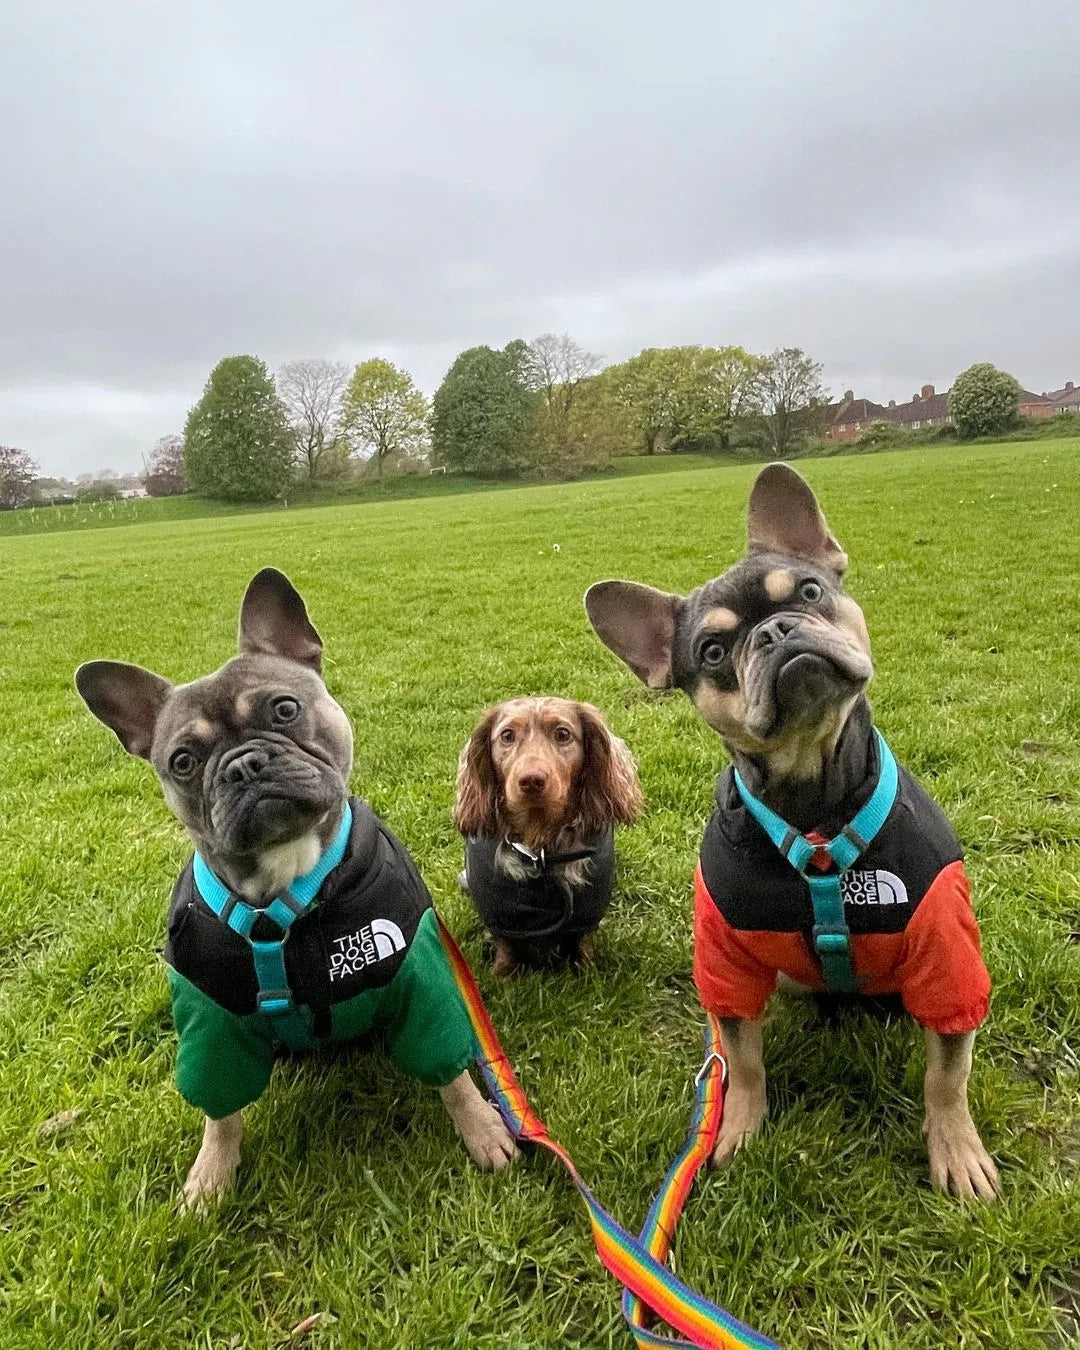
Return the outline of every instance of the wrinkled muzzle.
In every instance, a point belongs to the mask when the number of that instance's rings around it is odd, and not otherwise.
[[[848,630],[819,617],[794,613],[778,613],[756,625],[744,643],[736,669],[747,707],[747,730],[759,740],[772,739],[791,731],[807,729],[819,725],[837,708],[861,693],[873,675],[869,653]]]
[[[306,752],[290,740],[260,737],[245,742],[224,754],[215,769],[211,794],[210,823],[216,846],[225,855],[243,855],[297,838],[345,798],[347,787],[338,769]]]

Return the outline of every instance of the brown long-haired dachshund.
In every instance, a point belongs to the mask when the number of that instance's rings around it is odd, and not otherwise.
[[[510,700],[487,709],[460,755],[453,823],[466,838],[466,867],[459,880],[472,897],[494,943],[494,973],[507,976],[520,965],[557,955],[575,962],[592,957],[591,937],[611,902],[614,874],[614,824],[633,824],[644,804],[634,762],[625,744],[611,733],[599,711],[591,705],[560,698],[534,697]]]

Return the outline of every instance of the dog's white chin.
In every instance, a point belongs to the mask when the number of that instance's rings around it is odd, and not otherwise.
[[[322,844],[316,831],[312,829],[298,838],[268,847],[260,854],[256,871],[240,885],[240,893],[248,900],[260,900],[279,894],[296,878],[312,870],[322,853]]]

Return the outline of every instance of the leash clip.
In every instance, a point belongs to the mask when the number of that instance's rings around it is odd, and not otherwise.
[[[699,1087],[710,1071],[714,1062],[718,1063],[721,1067],[721,1082],[722,1086],[726,1085],[728,1078],[728,1063],[725,1056],[717,1051],[710,1051],[694,1077],[693,1082],[695,1088]]]
[[[518,841],[508,840],[510,847],[529,863],[543,871],[545,866],[545,849],[541,848],[538,854],[534,853]]]

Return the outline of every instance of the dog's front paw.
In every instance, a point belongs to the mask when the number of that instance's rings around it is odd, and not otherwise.
[[[219,1200],[232,1187],[240,1159],[240,1148],[242,1133],[240,1113],[235,1113],[219,1120],[206,1119],[202,1145],[185,1181],[180,1202],[184,1210],[202,1209]]]
[[[232,1188],[239,1160],[238,1156],[230,1162],[218,1153],[206,1158],[206,1150],[202,1150],[189,1171],[181,1194],[181,1207],[185,1210],[202,1210],[219,1201]]]
[[[495,977],[501,979],[509,978],[519,970],[519,963],[517,955],[512,945],[504,939],[496,938],[492,940],[494,948],[492,969]]]
[[[1000,1179],[996,1168],[984,1146],[966,1107],[951,1110],[928,1113],[923,1127],[929,1156],[931,1180],[934,1187],[963,1199],[993,1200],[1000,1193]]]
[[[459,1133],[471,1158],[482,1170],[498,1171],[513,1161],[520,1154],[515,1141],[495,1108],[484,1101],[482,1110],[465,1125],[459,1127]]]
[[[711,1159],[711,1166],[718,1167],[728,1164],[739,1150],[747,1144],[758,1131],[766,1115],[766,1097],[764,1088],[745,1090],[730,1089],[725,1099],[722,1124]]]
[[[440,1089],[440,1095],[457,1132],[474,1162],[484,1170],[500,1170],[519,1155],[513,1138],[495,1108],[481,1095],[467,1070]]]

